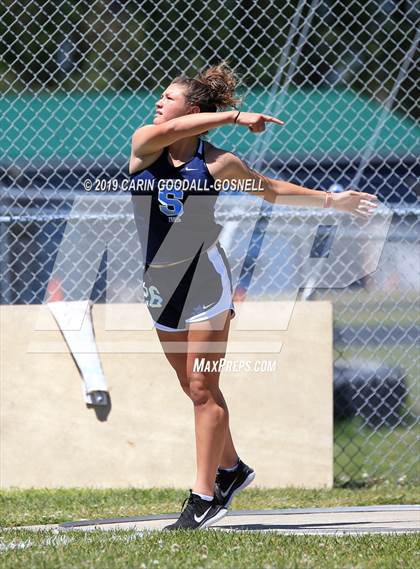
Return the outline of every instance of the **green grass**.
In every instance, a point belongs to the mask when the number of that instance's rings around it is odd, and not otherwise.
[[[401,294],[390,296],[383,298],[378,297],[375,291],[375,295],[363,293],[359,291],[356,296],[352,293],[348,295],[339,296],[333,299],[334,305],[334,323],[341,326],[346,325],[358,326],[369,325],[384,325],[389,326],[398,324],[402,326],[412,325],[418,322],[419,311],[417,307],[418,300],[410,294],[406,296]]]
[[[179,512],[183,500],[188,492],[184,489],[77,489],[36,489],[22,490],[18,489],[4,490],[0,492],[1,515],[0,525],[4,527],[57,523],[73,520],[114,517],[123,517],[150,514]],[[417,503],[419,494],[420,484],[409,482],[393,483],[385,481],[366,480],[362,488],[339,488],[314,490],[293,488],[281,489],[265,489],[253,488],[248,489],[235,498],[233,505],[235,509],[263,509],[309,507],[332,507],[339,506]]]
[[[204,531],[192,532],[146,532],[142,534],[135,531],[38,531],[20,530],[16,528],[0,533],[0,562],[2,569],[64,569],[71,568],[107,569],[120,568],[149,569],[228,568],[241,569],[296,568],[357,569],[408,569],[418,567],[418,534],[345,536],[288,536],[257,531],[237,532]],[[7,490],[0,493],[3,526],[54,523],[84,518],[121,517],[155,513],[178,512],[187,490],[159,489],[72,489],[34,490]],[[248,489],[235,498],[234,509],[349,506],[354,505],[399,504],[412,504],[418,501],[420,485],[383,482],[357,489],[335,488],[328,490],[280,489],[276,490]]]
[[[357,327],[362,326],[395,326],[397,325],[404,326],[415,325],[418,321],[418,317],[412,305],[406,305],[394,307],[380,306],[374,305],[370,307],[368,306],[358,309],[352,305],[344,307],[334,304],[334,323],[340,327],[349,326]]]
[[[344,361],[348,361],[353,357],[369,360],[375,359],[391,366],[400,364],[406,373],[406,384],[408,393],[403,412],[407,426],[390,428],[382,427],[375,430],[368,426],[364,426],[361,418],[357,417],[344,421],[336,422],[334,426],[334,471],[336,480],[357,479],[368,477],[384,477],[396,480],[402,475],[418,479],[420,475],[417,458],[420,452],[420,425],[417,418],[420,413],[420,405],[418,381],[418,367],[415,362],[420,352],[416,346],[405,347],[401,346],[375,346],[357,347],[345,346],[343,349]],[[335,360],[341,354],[340,347],[335,349]]]
[[[150,532],[141,535],[133,531],[93,532],[86,533],[75,532],[57,535],[51,532],[34,533],[24,532],[14,532],[2,537],[5,542],[27,547],[23,549],[8,550],[0,554],[2,569],[132,569],[208,569],[272,569],[276,568],[375,569],[413,569],[419,566],[418,538],[414,535],[374,535],[337,537],[331,536],[287,536],[258,532],[240,532],[230,533],[210,530],[190,533],[184,531],[168,533]]]
[[[336,422],[334,429],[334,463],[335,479],[337,484],[353,483],[376,478],[384,478],[395,481],[399,479],[419,480],[419,471],[418,458],[420,450],[420,427],[412,425],[408,428],[401,427],[393,428],[382,427],[375,431],[371,427],[364,426],[360,418]]]
[[[418,293],[415,289],[400,291],[401,290],[385,291],[378,290],[370,291],[363,288],[351,289],[353,288],[341,289],[333,289],[323,292],[323,296],[327,296],[339,306],[344,305],[350,302],[356,308],[360,307],[361,309],[365,307],[369,304],[376,307],[380,305],[395,307],[400,304],[404,304],[416,306],[418,299]]]

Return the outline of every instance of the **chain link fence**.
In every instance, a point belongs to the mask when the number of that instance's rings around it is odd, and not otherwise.
[[[418,179],[419,129],[414,63],[418,49],[419,9],[415,1],[362,0],[229,1],[58,1],[4,0],[1,9],[1,105],[2,113],[0,231],[2,274],[0,294],[2,304],[40,303],[52,298],[117,302],[142,302],[141,266],[131,201],[122,191],[85,192],[85,179],[127,180],[131,134],[141,124],[151,122],[155,100],[171,79],[182,73],[191,74],[225,58],[240,76],[239,90],[243,109],[266,112],[285,120],[286,127],[254,136],[245,129],[219,128],[208,136],[215,145],[235,152],[261,173],[310,187],[341,191],[350,187],[376,194],[383,204],[366,226],[335,212],[269,205],[254,197],[225,194],[217,202],[217,217],[224,227],[222,241],[229,256],[238,297],[246,291],[249,298],[329,299],[334,305],[334,353],[335,472],[338,485],[382,476],[401,480],[418,477],[419,431],[417,292],[419,287],[418,226]],[[331,255],[339,233],[341,246]]]

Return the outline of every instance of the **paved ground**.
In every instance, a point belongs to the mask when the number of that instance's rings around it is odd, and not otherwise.
[[[250,531],[254,530],[273,531],[285,534],[313,534],[320,535],[333,534],[337,535],[372,533],[389,533],[420,532],[420,505],[385,505],[376,506],[271,510],[233,510],[224,518],[211,527],[215,530],[236,531]],[[129,518],[82,520],[53,525],[39,526],[26,526],[27,529],[89,530],[97,529],[108,530],[121,529],[141,531],[146,530],[159,530],[173,520],[178,518],[179,513],[174,514],[142,516]]]

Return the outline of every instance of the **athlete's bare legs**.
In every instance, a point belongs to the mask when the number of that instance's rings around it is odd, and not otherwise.
[[[213,368],[213,361],[217,364],[225,355],[230,322],[229,310],[205,322],[190,325],[189,330],[184,332],[164,332],[157,330],[158,335],[168,360],[176,372],[182,388],[191,399],[194,405],[196,444],[197,478],[192,491],[202,494],[213,495],[217,466],[229,467],[235,464],[238,457],[232,439],[229,427],[229,413],[227,405],[219,386],[220,371],[194,371],[194,360],[203,358]],[[174,352],[172,342],[184,342],[185,349],[178,353]]]

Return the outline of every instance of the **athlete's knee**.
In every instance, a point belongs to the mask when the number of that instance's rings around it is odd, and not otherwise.
[[[210,399],[214,399],[215,393],[214,395],[215,388],[218,392],[218,387],[211,384],[214,383],[214,378],[204,373],[193,372],[188,375],[190,397],[195,405],[203,405],[207,403]]]

